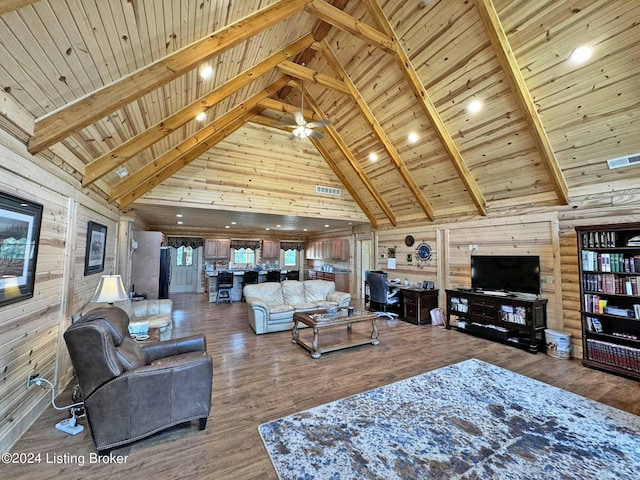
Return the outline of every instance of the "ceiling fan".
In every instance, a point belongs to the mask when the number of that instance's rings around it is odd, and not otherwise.
[[[296,124],[294,125],[289,125],[288,128],[294,128],[293,132],[289,139],[291,140],[296,139],[302,139],[310,137],[313,137],[319,140],[325,137],[321,133],[313,129],[329,125],[331,121],[327,119],[317,121],[307,122],[304,117],[304,84],[302,80],[300,81],[301,87],[301,111],[296,111],[292,113],[294,119]]]

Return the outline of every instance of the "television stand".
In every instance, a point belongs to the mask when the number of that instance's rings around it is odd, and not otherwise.
[[[478,292],[483,294],[497,296],[509,296],[509,293],[504,291],[495,291],[487,290],[483,290]]]
[[[544,348],[544,330],[546,326],[546,299],[530,299],[519,297],[514,298],[509,296],[504,292],[504,296],[486,292],[469,292],[457,290],[446,290],[447,311],[446,316],[446,328],[451,329],[451,318],[455,317],[457,321],[456,328],[460,331],[526,349],[533,354]]]

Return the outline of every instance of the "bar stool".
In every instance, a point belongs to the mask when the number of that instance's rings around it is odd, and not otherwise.
[[[221,301],[227,300],[232,304],[231,295],[231,290],[233,287],[233,272],[219,272],[217,278],[217,288],[216,305]]]
[[[267,272],[266,277],[266,282],[280,282],[280,270],[271,270]]]
[[[254,284],[258,284],[259,282],[259,275],[257,271],[245,271],[242,286],[243,287],[242,300],[244,300],[244,287],[245,285]]]
[[[286,275],[287,280],[299,280],[299,271],[297,270],[289,270]]]

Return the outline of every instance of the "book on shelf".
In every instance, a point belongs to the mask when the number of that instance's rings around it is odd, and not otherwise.
[[[603,331],[602,325],[599,319],[597,318],[589,317],[588,319],[591,324],[592,330],[593,331],[597,333],[602,333]]]
[[[636,319],[640,319],[640,304],[634,304],[633,306],[635,317]]]

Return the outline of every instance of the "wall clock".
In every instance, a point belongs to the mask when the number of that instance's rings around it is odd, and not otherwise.
[[[410,235],[407,235],[405,238],[405,245],[409,247],[413,246],[414,242],[414,237]]]
[[[432,252],[431,247],[426,243],[422,243],[417,247],[416,251],[416,255],[418,259],[424,261],[428,260],[431,256]]]

